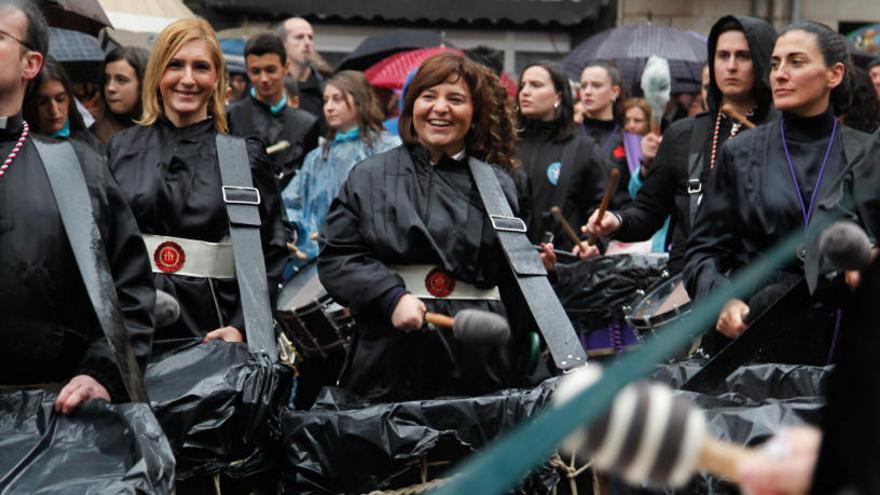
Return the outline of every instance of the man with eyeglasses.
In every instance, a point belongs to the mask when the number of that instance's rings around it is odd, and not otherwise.
[[[89,298],[62,221],[45,167],[34,143],[35,138],[21,115],[22,103],[30,82],[40,73],[48,46],[48,28],[45,20],[35,4],[27,0],[0,0],[0,159],[4,159],[0,167],[0,391],[36,387],[58,392],[55,410],[70,415],[82,401],[93,399],[120,401],[127,398],[120,375]],[[132,214],[102,158],[74,140],[75,160],[81,166],[103,244],[92,249],[105,249],[129,339],[142,367],[150,350],[153,328],[152,310],[155,296],[147,255]]]

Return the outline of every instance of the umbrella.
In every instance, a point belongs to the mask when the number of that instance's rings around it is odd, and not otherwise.
[[[62,63],[72,80],[77,82],[97,80],[105,55],[97,38],[83,32],[51,27],[49,31],[49,55]]]
[[[614,61],[620,68],[624,86],[633,94],[640,94],[639,83],[644,66],[651,55],[657,55],[668,60],[672,77],[672,93],[699,92],[700,71],[707,58],[706,40],[696,33],[681,31],[673,28],[651,25],[637,25],[620,27],[603,31],[589,38],[579,45],[568,55],[561,62],[566,73],[575,80],[579,80],[581,71],[588,61],[595,59],[606,59]]]
[[[366,70],[365,75],[372,85],[379,88],[394,89],[402,88],[407,75],[414,69],[420,66],[424,60],[436,54],[448,51],[461,54],[461,50],[440,46],[400,52],[383,59]]]
[[[103,28],[111,25],[110,21],[97,0],[40,0],[39,5],[45,14],[48,22],[51,26],[75,30],[95,35]]]
[[[381,34],[368,37],[363,41],[348,55],[341,62],[336,70],[364,70],[385,58],[398,52],[420,48],[433,47],[444,45],[443,36],[435,32],[404,29],[399,29]]]
[[[136,32],[158,33],[175,20],[195,17],[194,13],[180,0],[97,0],[115,29]]]

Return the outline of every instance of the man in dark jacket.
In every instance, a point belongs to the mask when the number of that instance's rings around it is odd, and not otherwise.
[[[756,124],[761,124],[775,118],[768,78],[770,55],[776,39],[776,31],[764,20],[742,16],[725,16],[714,24],[708,39],[708,58],[710,81],[707,96],[709,111],[691,118],[676,121],[664,132],[663,139],[633,206],[604,216],[600,225],[595,212],[584,227],[585,231],[629,242],[647,240],[660,228],[668,215],[672,215],[669,268],[674,273],[682,270],[685,245],[702,193],[702,186],[714,165],[716,155],[724,141],[735,136],[742,124],[719,110],[726,104]]]
[[[77,264],[43,163],[20,112],[28,84],[40,71],[48,45],[47,23],[34,4],[26,0],[0,0],[0,154],[7,159],[0,169],[0,304],[0,388],[30,386],[59,391],[55,409],[69,415],[81,402],[92,399],[125,400],[126,394],[112,352],[102,332]],[[75,159],[82,168],[103,244],[92,248],[105,250],[130,343],[143,369],[150,351],[153,329],[152,309],[155,297],[146,250],[131,212],[103,159],[88,148],[74,141]]]
[[[231,105],[228,110],[230,134],[244,137],[256,137],[263,141],[272,160],[281,188],[285,186],[300,167],[307,153],[317,146],[319,130],[317,118],[307,112],[289,106],[283,79],[289,65],[283,42],[275,34],[265,33],[250,39],[245,48],[246,69],[251,82],[250,95]]]

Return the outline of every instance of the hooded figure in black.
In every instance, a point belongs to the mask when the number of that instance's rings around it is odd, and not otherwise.
[[[849,101],[846,68],[849,58],[845,42],[836,32],[819,23],[805,22],[787,27],[776,42],[772,56],[771,84],[774,90],[774,104],[782,113],[779,120],[745,132],[724,144],[718,153],[717,164],[708,182],[688,243],[684,273],[688,290],[697,300],[728,281],[730,274],[754,260],[790,234],[807,231],[816,208],[834,189],[836,180],[858,156],[869,136],[839,123],[835,116],[845,112]],[[791,358],[808,363],[823,363],[828,360],[831,343],[841,323],[842,314],[830,296],[812,298],[807,310],[793,317],[791,323],[802,327],[798,334],[812,343]],[[748,316],[758,316],[762,292],[774,290],[772,286],[790,287],[803,278],[805,249],[798,249],[798,258],[776,274],[774,283],[761,289],[746,302],[732,299],[721,312],[713,336],[737,337],[745,328]]]
[[[760,125],[775,118],[768,79],[770,54],[776,39],[776,31],[764,20],[743,16],[725,16],[714,23],[708,39],[709,89],[706,96],[709,111],[693,117],[673,122],[664,132],[662,142],[638,192],[634,205],[605,216],[601,225],[597,225],[594,214],[585,228],[589,231],[626,242],[645,241],[662,227],[666,217],[671,215],[669,268],[671,273],[680,272],[684,264],[684,251],[706,178],[714,165],[713,158],[722,144],[741,130],[741,125],[718,110],[725,104],[737,104],[753,123]],[[737,52],[727,42],[719,49],[718,40],[721,35],[733,31],[743,33],[748,50]],[[720,86],[717,80],[720,75],[724,81]]]
[[[283,79],[289,61],[282,40],[274,34],[264,33],[249,40],[245,48],[245,59],[251,84],[250,93],[240,100],[230,105],[228,110],[229,134],[245,137],[257,137],[271,151],[270,158],[281,190],[289,182],[302,164],[307,153],[317,146],[320,126],[317,118],[306,111],[288,106]],[[287,148],[278,145],[287,140]]]
[[[521,130],[517,147],[517,156],[527,177],[531,211],[522,213],[527,220],[528,234],[532,243],[546,242],[545,233],[550,231],[553,244],[558,249],[570,250],[574,245],[548,211],[555,206],[560,207],[564,218],[578,226],[584,219],[584,215],[599,204],[607,178],[598,147],[592,139],[578,132],[572,118],[573,99],[568,81],[562,72],[551,63],[534,63],[524,69],[520,78],[519,101]]]

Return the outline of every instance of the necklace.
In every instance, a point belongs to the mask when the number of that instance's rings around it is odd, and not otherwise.
[[[720,128],[723,112],[719,111],[717,115],[713,135],[712,145],[710,159],[710,169],[714,169],[716,161]],[[733,122],[728,140],[735,137],[742,126],[742,124],[738,122]],[[751,111],[748,115],[752,115]]]
[[[29,134],[29,126],[27,122],[23,120],[23,129],[19,138],[11,151],[0,167],[0,179],[4,176],[9,167],[15,159],[22,148]]]
[[[784,118],[780,117],[780,131],[783,147],[787,162],[798,197],[804,218],[805,227],[808,227],[813,212],[813,208],[820,188],[824,173],[834,141],[838,125],[838,121],[834,119],[833,125],[829,142],[826,148],[823,160],[820,167],[815,185],[812,192],[810,202],[808,208],[805,203],[797,177],[790,153],[787,145],[784,128]]]

